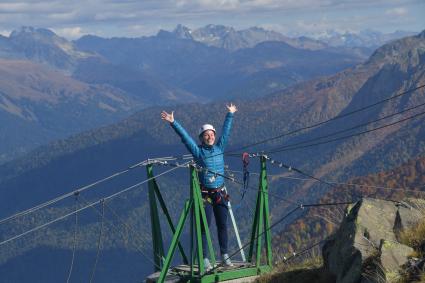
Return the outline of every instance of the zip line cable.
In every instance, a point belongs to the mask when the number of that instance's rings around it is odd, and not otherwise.
[[[90,207],[100,203],[100,200],[91,203],[78,209],[78,210],[68,213],[43,224],[35,227],[22,233],[7,239],[0,242],[0,246],[1,246],[7,243],[20,238],[26,235],[39,230],[52,224],[57,222],[86,209]]]
[[[277,166],[281,168],[283,167],[289,170],[289,171],[293,171],[310,178],[320,182],[321,183],[325,184],[331,187],[335,187],[334,185],[328,182],[310,174],[306,173],[299,169],[288,165],[281,162],[276,162],[276,161],[271,159],[270,157],[266,156],[266,160],[270,160],[270,163],[273,164],[277,164]]]
[[[138,163],[131,166],[124,170],[115,173],[111,175],[97,181],[74,190],[74,191],[64,194],[55,198],[33,207],[0,220],[0,225],[8,221],[16,218],[36,211],[50,205],[60,201],[64,199],[74,195],[78,192],[82,192],[91,188],[99,184],[107,181],[114,178],[126,173],[133,169],[143,165],[147,160]]]
[[[92,188],[97,185],[105,182],[112,179],[124,174],[136,168],[150,164],[154,160],[159,160],[163,162],[167,162],[169,160],[188,159],[188,155],[183,155],[182,158],[178,157],[168,156],[170,157],[161,157],[153,159],[149,159],[142,161],[130,166],[126,169],[115,173],[102,179],[96,181],[92,183],[79,188],[71,192],[62,195],[55,198],[33,207],[26,210],[22,211],[0,220],[0,225],[6,222],[14,219],[28,214],[36,211],[43,208],[60,201],[71,196],[75,195],[75,193],[82,192]]]
[[[423,186],[417,187],[417,189],[397,187],[398,188],[389,187],[377,186],[362,184],[355,183],[339,182],[331,181],[327,180],[325,181],[329,183],[335,185],[356,186],[360,187],[378,189],[394,191],[404,191],[418,193],[425,193],[425,191],[420,190],[425,187],[425,186]],[[308,181],[312,179],[310,178],[302,178],[296,177],[284,176],[273,174],[268,174],[267,176],[273,177],[281,179],[297,180],[302,181]],[[228,170],[228,171],[236,173],[243,174],[243,172],[242,171],[234,170]],[[259,175],[259,173],[250,173],[254,175]]]
[[[302,146],[298,146],[275,150],[272,150],[265,153],[269,153],[267,154],[274,153],[288,151],[306,148],[314,146],[328,143],[352,137],[362,135],[368,133],[386,128],[409,120],[414,119],[421,116],[425,114],[425,111],[424,111],[408,117],[392,123],[388,124],[364,131],[344,136],[325,141],[306,145]]]
[[[272,149],[273,150],[279,150],[289,148],[303,144],[304,144],[325,138],[349,131],[365,126],[369,125],[388,118],[398,115],[402,113],[410,111],[425,105],[425,103],[424,103],[405,109],[396,113],[391,114],[372,121],[367,122],[345,129],[344,129],[321,136],[312,139],[294,143],[285,145]]]
[[[20,234],[7,239],[0,242],[0,246],[9,242],[15,240],[33,232],[34,232],[43,228],[57,222],[83,210],[101,203],[102,199],[106,201],[114,198],[143,184],[153,179],[169,173],[181,167],[174,167],[161,173],[154,177],[149,178],[134,185],[128,187],[122,190],[101,199],[88,204],[88,205],[84,206],[73,212],[71,212],[45,223]],[[185,162],[188,164],[190,162]]]
[[[322,179],[312,175],[304,172],[301,170],[288,165],[284,164],[281,162],[277,162],[268,157],[265,158],[270,161],[271,164],[278,164],[279,167],[283,167],[288,168],[289,171],[294,171],[302,175],[306,176],[310,178],[318,181],[329,186],[334,189],[338,189],[338,187]],[[399,204],[401,204],[401,202],[396,200],[372,197],[369,195],[365,196],[367,197],[381,200],[390,201]],[[356,197],[360,199],[364,197],[363,193],[358,194],[358,192],[354,191],[353,193]],[[342,189],[347,189],[343,187],[342,187]]]
[[[113,194],[106,197],[105,196],[105,200],[108,200],[114,198],[119,195],[126,192],[131,190],[138,186],[147,182],[153,179],[169,173],[174,170],[188,166],[191,161],[189,161],[179,166],[174,167],[155,176],[147,179],[132,186],[128,187],[127,188],[123,190]]]
[[[354,114],[368,109],[378,105],[386,102],[415,91],[424,88],[425,84],[424,84],[400,93],[385,99],[376,102],[343,114],[338,115],[326,120],[310,125],[293,130],[273,137],[256,142],[230,151],[223,153],[226,154],[244,149],[255,146],[261,144],[290,135],[294,134],[298,132],[316,127],[338,119],[340,119]]]

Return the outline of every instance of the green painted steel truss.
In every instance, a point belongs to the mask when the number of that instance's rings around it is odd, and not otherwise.
[[[149,184],[149,195],[154,253],[155,266],[154,267],[156,271],[161,271],[157,282],[164,282],[169,271],[171,262],[178,247],[184,262],[190,266],[190,271],[184,274],[180,274],[183,280],[190,282],[219,282],[234,279],[253,276],[268,272],[272,269],[272,256],[269,211],[268,190],[266,168],[266,159],[263,155],[260,160],[261,166],[260,179],[255,211],[249,245],[249,255],[247,259],[248,264],[241,268],[221,270],[215,267],[211,272],[206,272],[204,264],[203,249],[207,248],[213,267],[216,263],[215,254],[213,249],[210,232],[207,223],[197,172],[195,166],[190,166],[190,198],[186,201],[176,228],[174,227],[164,201],[161,195],[153,174],[152,165],[147,166],[148,178],[151,178]],[[157,197],[169,225],[173,233],[171,243],[165,258],[160,224],[156,200]],[[190,258],[189,261],[179,241],[188,216],[191,224],[190,229]],[[203,247],[202,240],[202,227],[205,227],[205,233],[207,240],[207,247]],[[265,258],[263,261],[262,244],[263,235],[265,244]]]

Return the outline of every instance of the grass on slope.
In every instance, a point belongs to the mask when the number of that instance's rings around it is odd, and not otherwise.
[[[413,257],[420,259],[425,260],[425,220],[423,220],[417,225],[404,231],[401,235],[401,239],[400,239],[402,243],[411,247],[414,249]],[[425,282],[425,264],[422,264],[422,270],[417,270],[419,269],[409,267],[404,270],[402,278],[400,278],[399,283],[416,282]]]
[[[273,272],[260,276],[254,283],[288,283],[292,282],[303,283],[334,283],[336,278],[324,270],[322,258],[318,256],[319,257],[310,258],[303,261],[302,262],[286,263],[281,264],[274,268]]]

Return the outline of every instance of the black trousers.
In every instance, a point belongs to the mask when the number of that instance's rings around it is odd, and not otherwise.
[[[224,204],[220,204],[214,205],[207,201],[204,201],[204,205],[208,227],[210,227],[212,213],[214,213],[217,230],[219,246],[220,246],[220,251],[222,255],[228,252],[228,238],[227,229],[228,207]],[[207,241],[204,228],[202,230],[203,255],[203,256],[208,258],[208,250]]]

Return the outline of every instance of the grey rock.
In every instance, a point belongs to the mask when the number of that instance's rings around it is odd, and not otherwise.
[[[412,225],[417,217],[421,213],[418,209],[411,206],[401,205],[395,202],[366,198],[357,203],[348,210],[337,232],[328,239],[323,248],[324,267],[336,276],[336,282],[346,283],[367,282],[385,282],[389,280],[395,280],[398,276],[399,267],[407,262],[408,256],[414,250],[397,242],[396,231],[403,231],[403,225]]]
[[[382,266],[382,270],[384,271],[387,282],[396,282],[401,277],[398,271],[400,266],[402,266],[408,263],[408,256],[413,253],[413,249],[405,245],[395,242],[383,240],[380,247],[380,261]]]

